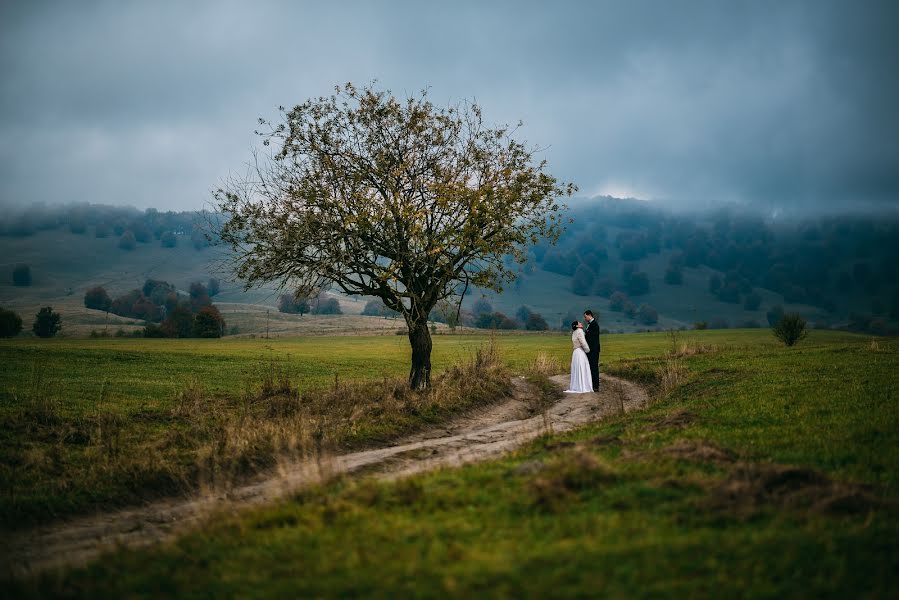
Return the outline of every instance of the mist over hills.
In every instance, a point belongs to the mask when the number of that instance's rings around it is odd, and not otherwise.
[[[770,310],[798,311],[819,327],[840,327],[880,334],[895,330],[899,319],[899,219],[891,213],[786,217],[732,208],[687,212],[667,211],[639,200],[598,197],[571,201],[565,231],[556,246],[544,242],[530,249],[527,262],[519,266],[519,279],[500,294],[482,290],[470,291],[463,305],[466,321],[474,325],[482,312],[502,313],[508,320],[480,320],[500,327],[525,326],[514,318],[522,306],[543,316],[551,328],[562,327],[588,307],[598,310],[603,327],[610,331],[692,327],[697,323],[712,327],[766,327]],[[206,233],[209,213],[160,211],[86,204],[34,205],[0,219],[0,305],[27,313],[40,304],[55,303],[70,311],[76,321],[95,322],[97,317],[80,304],[86,289],[103,284],[112,294],[139,287],[149,277],[170,281],[180,289],[213,276],[223,278],[221,301],[229,304],[235,316],[247,311],[276,310],[277,291],[273,288],[244,292],[239,282],[227,282],[221,273],[222,250]],[[13,286],[12,272],[17,264],[28,264],[34,277],[31,286]],[[362,313],[366,298],[341,298],[345,313]],[[246,333],[258,327],[237,316]]]

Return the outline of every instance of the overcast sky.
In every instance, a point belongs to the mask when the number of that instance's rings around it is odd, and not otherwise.
[[[551,173],[580,185],[582,195],[607,194],[651,199],[663,205],[743,203],[766,208],[899,207],[899,1],[865,1],[553,2],[160,2],[42,2],[2,0],[0,14],[0,203],[89,201],[179,210],[201,208],[220,179],[241,170],[258,141],[252,133],[258,117],[277,117],[277,108],[330,92],[335,83],[372,81],[403,95],[429,86],[436,104],[476,97],[489,121],[525,121],[519,137],[544,147]]]

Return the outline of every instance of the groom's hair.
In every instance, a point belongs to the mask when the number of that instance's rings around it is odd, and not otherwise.
[[[585,310],[584,313],[586,315],[588,315],[592,317],[594,316],[592,311],[588,309],[589,310]]]
[[[571,329],[573,330],[577,329],[578,323],[578,321],[573,321],[571,324]]]

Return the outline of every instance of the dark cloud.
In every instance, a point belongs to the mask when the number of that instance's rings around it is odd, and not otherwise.
[[[211,2],[3,3],[0,20],[0,202],[85,201],[196,209],[207,199],[209,189],[248,160],[256,117],[276,115],[276,108],[328,92],[336,82],[377,80],[397,93],[412,93],[428,85],[436,102],[475,97],[495,121],[526,121],[521,136],[544,146],[554,173],[579,184],[583,192],[646,197],[673,204],[747,203],[767,208],[896,207],[899,196],[899,63],[899,2],[683,2],[433,3],[408,2],[356,3],[233,3]]]

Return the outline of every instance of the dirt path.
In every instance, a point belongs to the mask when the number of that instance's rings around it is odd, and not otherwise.
[[[213,511],[240,509],[273,501],[303,486],[337,474],[364,473],[389,478],[496,457],[515,448],[547,431],[564,432],[611,414],[642,408],[646,403],[646,394],[638,385],[603,374],[601,391],[589,394],[567,394],[543,414],[531,415],[528,402],[536,392],[521,378],[514,379],[514,396],[499,404],[455,420],[444,427],[409,437],[390,447],[362,451],[322,459],[285,464],[277,472],[255,482],[220,493],[155,502],[147,505],[73,520],[43,527],[18,535],[4,543],[3,551],[14,575],[66,566],[84,564],[104,551],[117,546],[143,546],[170,539],[192,526],[197,526]],[[567,384],[567,376],[554,376],[553,381],[564,388]]]

